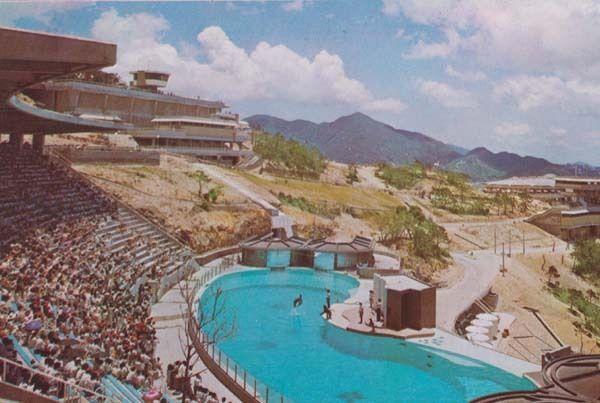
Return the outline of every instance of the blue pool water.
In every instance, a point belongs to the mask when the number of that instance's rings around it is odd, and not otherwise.
[[[219,348],[255,377],[295,402],[462,402],[483,395],[501,391],[530,389],[534,386],[528,381],[486,364],[458,355],[396,339],[368,336],[344,331],[325,322],[319,315],[325,300],[325,288],[331,288],[332,303],[345,300],[359,284],[354,278],[335,273],[325,273],[307,269],[288,269],[283,271],[257,270],[237,272],[217,278],[208,287],[213,290],[221,287],[229,318],[235,318],[236,331],[233,336],[219,343]],[[303,296],[304,304],[294,311],[292,301],[300,292]],[[210,294],[205,292],[201,299],[205,307]]]

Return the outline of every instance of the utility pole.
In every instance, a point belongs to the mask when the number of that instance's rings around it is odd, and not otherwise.
[[[497,252],[497,237],[496,228],[494,225],[494,254],[498,253]]]
[[[504,276],[506,271],[505,266],[505,244],[503,241],[502,246],[502,267],[501,271],[504,278]]]

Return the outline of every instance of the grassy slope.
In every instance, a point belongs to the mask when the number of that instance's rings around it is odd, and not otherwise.
[[[396,206],[401,204],[400,200],[389,194],[379,190],[361,188],[344,185],[335,185],[319,182],[276,178],[270,179],[246,172],[241,172],[238,174],[256,185],[275,193],[281,192],[292,195],[296,197],[302,197],[315,202],[320,202],[325,201],[350,206],[377,209],[382,209]]]

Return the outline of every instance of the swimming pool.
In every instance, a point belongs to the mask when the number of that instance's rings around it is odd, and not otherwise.
[[[332,303],[345,300],[358,285],[357,279],[336,273],[327,273],[306,269],[268,270],[237,271],[217,278],[207,286],[222,289],[229,319],[235,318],[236,328],[235,334],[218,345],[220,349],[255,377],[297,403],[310,402],[461,402],[483,395],[500,391],[534,389],[529,381],[484,363],[463,356],[397,339],[362,335],[345,331],[327,323],[319,316],[325,299],[325,288],[331,288]],[[303,303],[298,309],[292,309],[292,302],[300,292],[303,296]],[[208,306],[204,293],[200,300]]]

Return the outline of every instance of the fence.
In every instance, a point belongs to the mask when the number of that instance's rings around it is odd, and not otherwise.
[[[1,386],[3,392],[2,396],[14,395],[25,401],[51,402],[56,401],[57,398],[66,401],[88,401],[93,400],[107,402],[121,402],[125,398],[116,394],[110,397],[95,392],[72,383],[2,357],[0,357],[0,371],[1,379],[4,385]],[[18,385],[24,382],[28,385],[36,384],[41,386],[45,389],[45,393],[24,389]]]
[[[280,393],[274,390],[251,375],[244,368],[229,357],[218,348],[214,340],[210,340],[209,336],[202,332],[194,316],[187,319],[191,321],[190,326],[192,339],[194,346],[200,357],[206,366],[216,378],[243,402],[260,403],[287,403],[292,401],[286,398]],[[208,268],[198,280],[199,284],[203,285],[207,283],[215,277],[221,274],[243,270],[226,264],[216,267]]]

